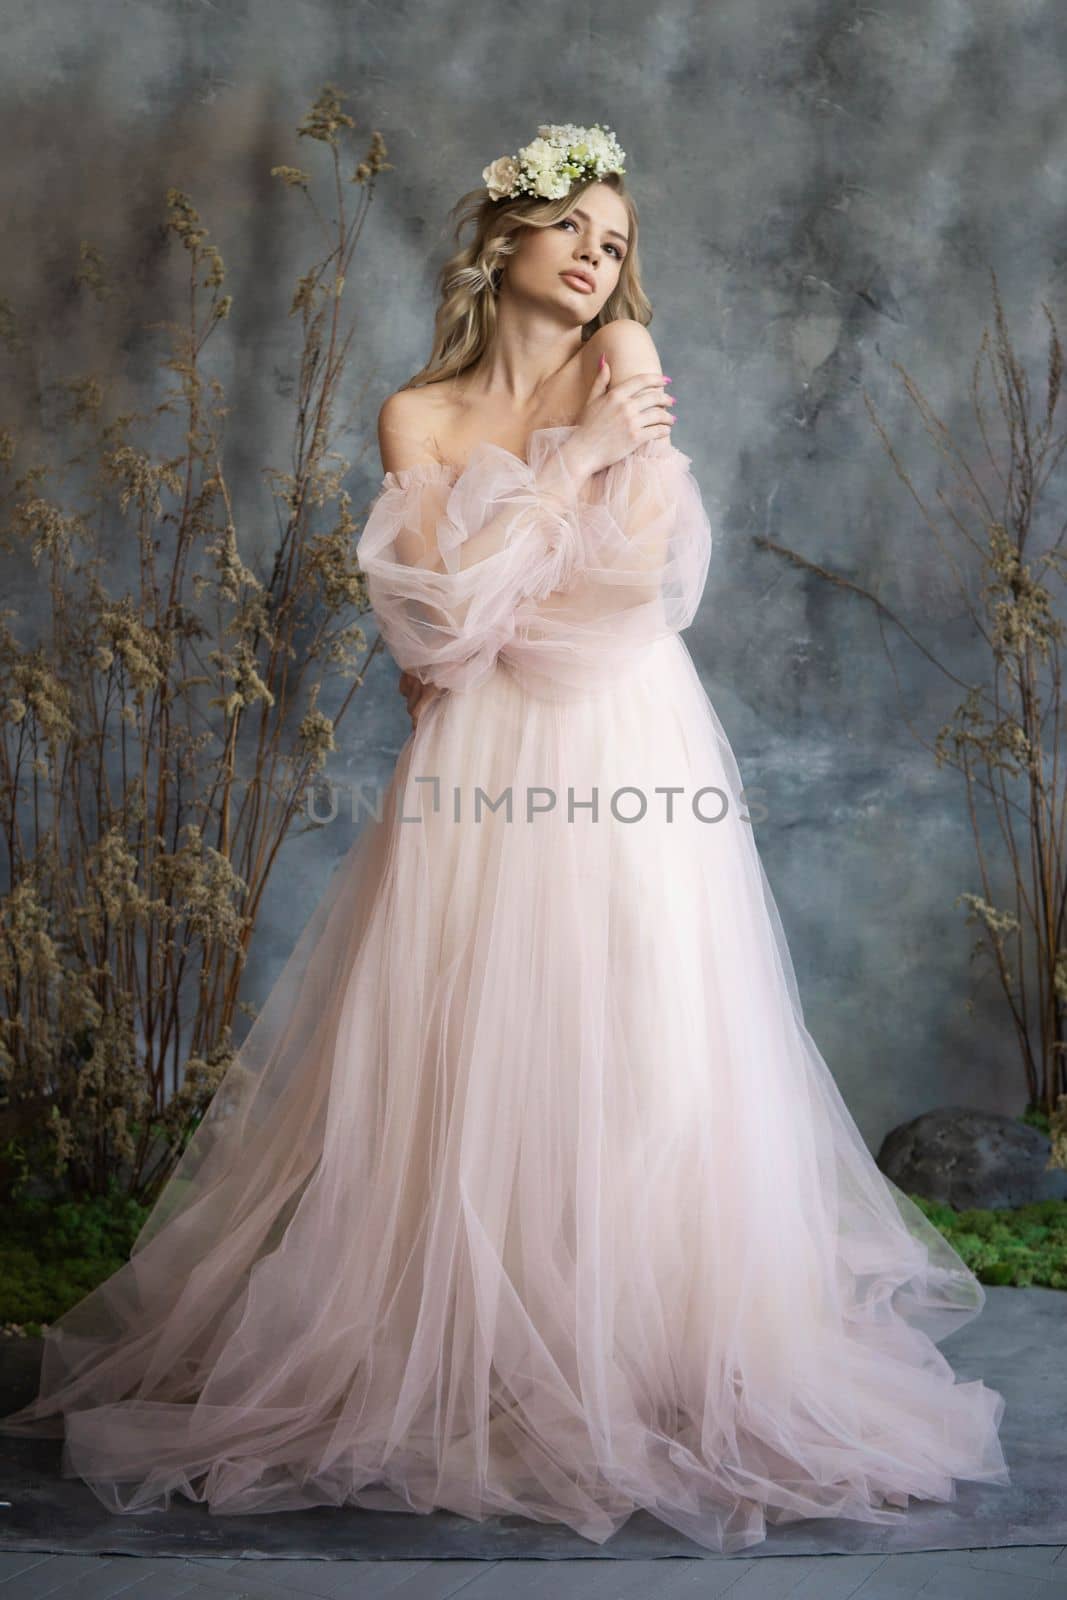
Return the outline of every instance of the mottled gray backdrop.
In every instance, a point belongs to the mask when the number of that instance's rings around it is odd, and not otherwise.
[[[882,7],[839,0],[716,0],[716,4],[457,1],[378,4],[308,0],[137,0],[136,4],[6,0],[0,72],[5,207],[0,290],[37,334],[28,353],[6,360],[1,418],[49,445],[48,382],[88,364],[119,379],[129,401],[151,400],[160,338],[142,333],[150,319],[172,314],[176,246],[160,239],[166,188],[189,192],[226,260],[235,309],[211,349],[231,405],[228,462],[246,538],[273,513],[260,468],[286,468],[298,327],[286,317],[296,276],[317,253],[307,210],[268,171],[283,162],[325,171],[295,129],[323,82],[339,86],[362,131],[380,127],[396,170],[383,176],[356,261],[358,322],[348,390],[350,489],[361,507],[377,486],[376,408],[427,355],[434,273],[448,245],[445,212],[491,159],[529,140],[540,121],[603,121],[618,133],[641,214],[644,279],[656,311],[651,330],[679,401],[675,443],[692,456],[714,525],[715,545],[702,611],[686,638],[746,778],[767,810],[756,835],[789,938],[810,1028],[871,1145],[899,1120],[945,1101],[1021,1111],[1024,1083],[1000,995],[968,960],[973,936],[954,897],[979,886],[962,779],[934,764],[904,720],[930,739],[959,697],[955,686],[890,629],[902,708],[872,607],[755,545],[765,534],[877,591],[963,677],[985,669],[935,544],[891,467],[863,404],[867,391],[924,494],[948,483],[892,364],[904,365],[950,425],[967,432],[971,360],[991,315],[990,270],[996,271],[1018,345],[1040,385],[1045,340],[1040,301],[1062,315],[1067,126],[1062,81],[1067,15],[1053,0],[897,0]],[[260,999],[353,835],[341,822],[288,842],[260,928],[245,992]],[[345,723],[328,773],[342,783],[385,781],[409,728],[392,661],[382,655]],[[81,239],[101,247],[121,293],[86,317],[70,286]],[[9,600],[44,617],[40,576],[27,568],[7,577]]]

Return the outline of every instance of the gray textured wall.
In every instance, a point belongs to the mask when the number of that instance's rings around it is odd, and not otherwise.
[[[738,0],[713,4],[459,3],[101,3],[7,1],[0,72],[5,194],[2,290],[48,332],[6,383],[5,420],[70,363],[69,279],[80,238],[93,238],[120,268],[124,303],[100,310],[89,361],[123,374],[131,395],[146,401],[153,372],[142,345],[122,347],[129,321],[159,315],[161,197],[171,183],[191,193],[227,260],[236,307],[215,355],[232,404],[230,461],[247,513],[267,505],[257,469],[283,463],[296,334],[285,315],[295,274],[312,252],[304,213],[268,174],[272,163],[312,161],[294,128],[323,81],[342,87],[362,128],[380,127],[396,170],[383,178],[360,253],[356,357],[351,366],[351,486],[358,500],[377,486],[374,420],[380,399],[425,359],[446,210],[492,158],[530,139],[541,120],[606,121],[627,149],[658,348],[680,404],[675,442],[694,458],[717,538],[702,613],[686,638],[751,789],[760,787],[769,814],[756,833],[791,943],[809,1024],[870,1143],[903,1117],[948,1099],[1021,1110],[1021,1073],[996,991],[968,977],[969,934],[953,897],[977,884],[960,779],[935,768],[902,723],[873,612],[753,545],[764,532],[875,587],[964,666],[967,652],[937,557],[864,412],[861,390],[870,391],[924,489],[942,480],[890,363],[907,366],[951,423],[965,423],[971,357],[989,313],[988,268],[996,269],[1021,348],[1041,367],[1041,298],[1060,310],[1067,129],[1061,85],[1067,16],[1053,0],[900,0],[881,8],[835,0]],[[340,827],[289,841],[263,925],[248,992],[262,993],[352,835]],[[379,659],[329,770],[341,782],[384,780],[408,730],[393,663]],[[954,701],[931,668],[891,637],[912,717],[931,735]],[[17,602],[33,607],[38,580],[26,570],[10,579]]]

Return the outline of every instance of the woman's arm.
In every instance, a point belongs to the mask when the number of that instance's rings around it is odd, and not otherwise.
[[[670,446],[658,372],[631,374],[608,400],[609,373],[605,366],[578,425],[533,430],[526,462],[504,448],[478,447],[462,471],[439,461],[426,432],[424,401],[402,390],[382,407],[379,431],[386,476],[356,549],[371,601],[391,651],[404,673],[450,689],[472,687],[491,671],[501,651],[527,642],[546,663],[553,644],[576,670],[590,644],[612,657],[613,632],[635,639],[683,624],[676,603],[680,555],[692,570],[693,541],[684,536],[695,520],[684,511],[688,494],[676,468],[689,462]],[[624,338],[649,337],[635,323]]]
[[[554,589],[574,559],[579,530],[577,507],[565,498],[579,480],[564,455],[554,462],[545,460],[540,474],[505,450],[484,450],[460,473],[429,457],[389,471],[370,509],[356,549],[370,599],[394,659],[402,669],[448,688],[469,688],[486,675],[515,626],[515,613],[522,600]]]
[[[412,467],[437,465],[438,459],[431,436],[427,433],[423,398],[415,391],[401,390],[387,397],[380,410],[378,420],[379,451],[384,473],[398,473]],[[398,680],[398,692],[403,696],[412,727],[416,728],[423,712],[446,690],[432,679],[425,680],[409,669],[403,669]],[[570,481],[586,482],[589,475],[574,458],[578,451],[571,449],[561,463],[554,459],[542,479],[547,493],[566,494]],[[467,552],[465,565],[498,547],[501,529],[487,525]],[[439,558],[434,547],[432,558],[435,566]],[[418,560],[420,555],[413,551],[413,559]]]
[[[403,473],[412,468],[441,466],[426,421],[425,402],[417,391],[400,390],[385,399],[378,418],[379,449],[385,474]],[[578,496],[593,473],[580,436],[571,436],[533,476],[526,472],[525,491],[535,494],[543,509],[550,513],[545,530],[552,544],[560,535],[550,524],[555,519],[576,517]],[[516,507],[514,495],[505,501],[499,515],[485,520],[455,545],[455,565],[447,568],[440,544],[420,529],[416,549],[409,540],[404,557],[425,570],[467,570],[502,550],[514,528]]]

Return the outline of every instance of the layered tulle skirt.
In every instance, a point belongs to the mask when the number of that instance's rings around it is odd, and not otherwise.
[[[336,1505],[558,1521],[601,1543],[640,1507],[709,1548],[735,1552],[765,1537],[766,1524],[822,1515],[894,1522],[910,1499],[954,1499],[956,1480],[1009,1481],[998,1434],[1004,1399],[979,1381],[958,1382],[936,1343],[982,1309],[983,1289],[924,1215],[878,1171],[804,1023],[787,946],[756,848],[730,746],[680,637],[651,644],[595,694],[529,684],[502,661],[472,690],[438,697],[404,747],[381,808],[342,861],[126,1265],[49,1331],[38,1400],[2,1427],[64,1436],[62,1471],[82,1477],[114,1512],[164,1506],[176,1492],[224,1513]]]

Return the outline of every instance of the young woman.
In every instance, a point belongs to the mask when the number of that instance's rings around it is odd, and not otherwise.
[[[680,634],[696,614],[707,572],[712,533],[688,459],[672,441],[673,414],[639,277],[637,215],[611,131],[549,125],[517,156],[494,161],[465,205],[474,236],[445,266],[431,361],[380,409],[383,479],[356,548],[415,721],[382,806],[342,862],[124,1267],[48,1330],[39,1397],[4,1427],[64,1436],[63,1473],[82,1476],[110,1509],[135,1512],[181,1493],[222,1514],[328,1504],[561,1521],[599,1544],[641,1507],[710,1548],[733,1552],[764,1539],[767,1523],[813,1516],[898,1521],[911,1499],[954,1499],[956,1479],[1009,1482],[998,1434],[1004,1399],[978,1381],[959,1383],[936,1343],[982,1309],[983,1289],[948,1243],[877,1169],[804,1023],[787,945],[745,812],[739,770]]]

